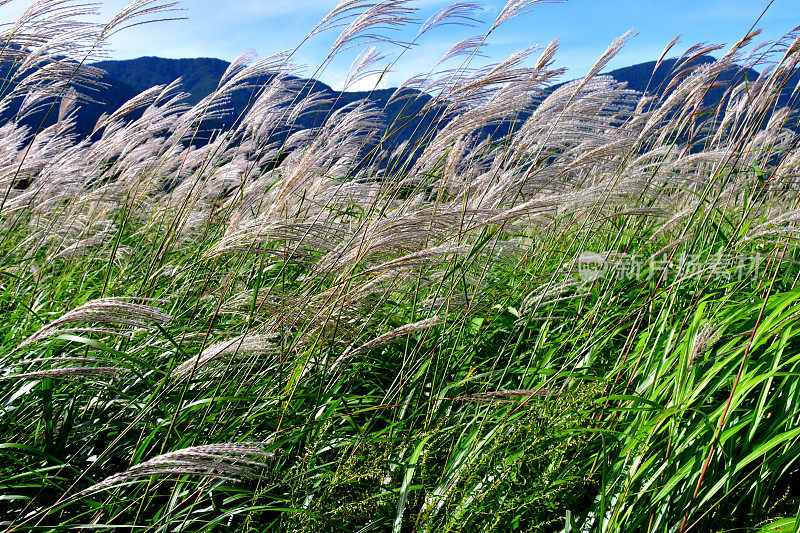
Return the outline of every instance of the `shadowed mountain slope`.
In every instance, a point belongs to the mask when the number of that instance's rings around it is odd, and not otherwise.
[[[221,77],[230,64],[223,60],[211,58],[173,59],[154,57],[143,57],[135,59],[102,61],[92,64],[108,73],[102,79],[105,88],[91,90],[88,94],[95,102],[84,103],[78,110],[76,133],[80,138],[91,134],[99,117],[104,113],[110,113],[139,92],[156,85],[168,84],[181,77],[183,91],[189,93],[188,103],[195,104],[215,90]],[[296,92],[296,102],[311,96],[319,98],[319,103],[297,120],[290,131],[276,132],[276,141],[294,131],[320,126],[331,113],[364,98],[382,110],[380,119],[386,132],[391,124],[395,126],[384,141],[390,147],[395,147],[406,141],[415,141],[437,121],[442,110],[441,106],[428,107],[426,112],[421,111],[432,100],[430,95],[411,89],[405,90],[404,98],[389,100],[396,89],[384,89],[367,92],[339,92],[319,80],[288,77]],[[679,63],[678,59],[666,59],[654,72],[655,60],[610,71],[606,73],[634,90],[662,95],[671,88],[670,81],[676,76],[680,78],[685,68],[713,62],[713,57],[703,56],[688,64]],[[203,143],[215,130],[229,129],[254,98],[254,90],[238,90],[231,94],[228,114],[225,118],[205,121],[194,141]],[[719,76],[720,87],[710,91],[703,100],[704,106],[713,107],[724,97],[726,86],[746,80],[755,80],[760,74],[751,68],[746,71],[731,69]],[[42,110],[32,114],[24,120],[34,131],[41,125],[48,126],[55,122],[57,113],[56,109],[49,112]],[[799,80],[793,79],[787,86],[778,102],[778,106],[797,105],[789,96]],[[511,123],[493,127],[492,133],[502,134],[510,128]],[[7,118],[15,112],[12,108],[4,113]],[[559,87],[564,83],[552,86],[544,95]],[[519,120],[527,119],[527,114],[521,114]]]
[[[182,90],[190,94],[189,102],[195,104],[215,89],[223,74],[230,64],[223,60],[211,58],[171,59],[149,56],[128,60],[112,60],[97,62],[92,65],[106,71],[110,77],[127,84],[140,90],[144,90],[153,86],[170,83],[178,78],[182,78]]]
[[[99,118],[104,114],[111,114],[142,91],[137,86],[133,86],[106,74],[99,79],[96,86],[89,88],[82,88],[81,92],[88,100],[79,103],[74,111],[76,120],[75,133],[82,138],[91,134],[95,127]],[[33,133],[56,123],[59,111],[59,103],[55,100],[50,101],[52,105],[38,106],[32,109],[25,108],[22,97],[18,97],[12,100],[13,104],[0,111],[0,121],[5,122],[19,115],[22,117],[20,123],[29,127]],[[0,78],[5,80],[12,79],[11,72],[7,64],[0,64]],[[2,92],[11,91],[15,86],[15,82],[11,81],[3,84]]]

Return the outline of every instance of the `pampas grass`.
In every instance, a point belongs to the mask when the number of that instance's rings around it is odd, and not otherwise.
[[[98,120],[90,138],[76,135],[76,113],[101,74],[86,63],[105,54],[107,37],[130,26],[177,15],[177,4],[137,0],[108,22],[95,23],[96,8],[69,0],[40,0],[4,30],[0,58],[9,68],[0,96],[7,122],[0,127],[0,336],[0,524],[9,531],[132,527],[190,531],[477,531],[790,530],[797,525],[800,429],[797,407],[798,230],[797,78],[800,50],[796,31],[762,47],[752,31],[711,63],[697,58],[724,47],[710,43],[690,47],[675,63],[660,92],[642,95],[601,72],[631,35],[614,40],[586,76],[567,82],[558,66],[558,41],[486,65],[482,54],[497,27],[542,3],[510,0],[493,21],[482,22],[478,4],[458,1],[421,22],[410,0],[342,1],[299,44],[328,31],[335,42],[319,73],[338,55],[354,54],[346,84],[360,83],[414,57],[417,38],[456,25],[476,28],[476,35],[449,48],[439,65],[406,81],[383,106],[367,99],[339,105],[312,91],[313,81],[296,80],[295,48],[258,61],[245,54],[232,63],[213,92],[192,106],[178,81],[147,90]],[[231,97],[247,90],[250,105],[237,117],[230,117]],[[57,122],[32,129],[25,120],[49,110]],[[226,131],[206,132],[203,125],[232,118]],[[758,80],[742,79],[738,67],[760,67]],[[678,41],[670,42],[655,65],[664,68]],[[385,124],[387,108],[402,107],[394,123]],[[418,37],[406,43],[395,30],[402,26]],[[721,95],[708,110],[708,94]]]

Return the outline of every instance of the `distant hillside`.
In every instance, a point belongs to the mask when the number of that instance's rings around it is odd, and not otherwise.
[[[83,94],[89,97],[94,102],[85,102],[78,106],[76,113],[76,133],[81,137],[87,137],[93,130],[99,117],[104,113],[110,114],[116,110],[123,104],[141,92],[139,88],[130,85],[105,74],[100,80],[103,88],[95,89],[82,89]],[[32,131],[55,124],[58,113],[58,104],[51,109],[47,107],[41,107],[32,112],[26,114],[20,122],[30,127]],[[17,98],[15,103],[0,111],[0,122],[4,122],[13,118],[19,111],[23,98]],[[10,72],[5,63],[0,63],[0,78],[5,79],[9,77]]]
[[[297,88],[297,99],[301,100],[312,95],[322,101],[312,112],[304,115],[296,122],[294,130],[320,126],[330,113],[362,99],[367,99],[384,110],[382,121],[387,129],[401,115],[415,118],[396,130],[387,142],[392,146],[417,137],[428,128],[437,116],[436,110],[422,117],[421,109],[431,99],[429,95],[409,89],[404,92],[408,98],[395,100],[389,105],[389,99],[396,89],[387,89],[368,92],[338,92],[319,80],[289,77]],[[169,59],[154,57],[143,57],[137,59],[99,62],[91,65],[103,69],[112,77],[141,91],[156,85],[171,83],[179,77],[183,78],[182,89],[191,94],[189,102],[196,103],[215,90],[229,63],[218,59],[208,58],[184,59]],[[205,123],[205,134],[216,129],[228,129],[242,111],[246,109],[253,95],[251,90],[240,90],[231,95],[231,111],[225,120]],[[278,137],[289,135],[289,131],[277,133]],[[199,138],[205,137],[202,131]]]
[[[160,84],[170,83],[179,77],[183,78],[183,90],[191,94],[190,102],[195,103],[213,91],[229,63],[220,59],[206,58],[184,59],[169,59],[154,57],[142,57],[137,59],[99,62],[92,65],[107,71],[110,77],[141,90]],[[646,62],[610,71],[605,73],[622,82],[627,83],[628,88],[643,92],[663,94],[672,78],[677,72],[675,67],[679,59],[665,59],[654,73],[655,61]],[[338,93],[319,80],[312,80],[314,87],[313,92],[322,92],[334,97],[339,96],[347,104],[360,97],[366,97],[370,93]],[[751,68],[745,73],[737,69],[732,69],[720,76],[720,81],[743,80],[746,73],[748,80],[754,80],[760,74]],[[690,63],[694,66],[715,61],[712,56],[703,56]],[[383,93],[394,90],[374,91],[372,96],[377,100],[382,100]],[[719,90],[710,96],[719,98],[723,92]]]
[[[629,89],[661,95],[665,92],[673,78],[684,68],[688,66],[695,66],[714,62],[715,58],[708,56],[701,56],[688,65],[680,65],[678,59],[665,59],[654,73],[656,61],[651,61],[617,69],[606,73],[618,80],[626,82]],[[727,86],[731,82],[741,82],[746,78],[751,81],[755,80],[759,75],[757,71],[750,69],[743,71],[737,68],[727,70],[717,79]],[[711,90],[704,100],[705,105],[715,105],[723,96],[725,88]]]
[[[84,104],[78,114],[77,134],[82,137],[89,135],[101,114],[111,112],[139,92],[156,85],[171,83],[178,78],[182,78],[182,89],[190,94],[189,103],[196,103],[213,91],[230,63],[215,58],[169,59],[154,57],[142,57],[137,59],[99,62],[92,65],[108,72],[101,80],[107,85],[107,89],[94,91],[89,95],[99,103]],[[291,78],[296,86],[298,100],[313,95],[322,101],[312,112],[303,116],[292,130],[319,126],[330,113],[365,97],[384,110],[382,118],[385,128],[394,123],[404,124],[386,141],[389,146],[396,146],[406,140],[415,140],[437,120],[441,108],[429,110],[423,117],[421,110],[431,100],[429,95],[409,89],[404,93],[407,98],[387,103],[395,89],[378,90],[371,92],[338,92],[319,80]],[[633,90],[662,94],[676,74],[677,59],[666,59],[654,73],[655,61],[638,64],[606,72]],[[221,121],[207,121],[195,142],[202,142],[215,130],[229,128],[252,99],[252,91],[241,90],[232,94],[230,114]],[[751,69],[746,72],[731,69],[720,76],[719,82],[757,78],[759,73]],[[46,118],[43,111],[26,119],[26,123],[35,128],[44,121],[45,126],[55,122],[55,112]],[[724,94],[724,89],[718,88],[710,92],[704,100],[705,105],[714,106]],[[787,105],[790,92],[798,82],[794,79],[791,87],[787,88],[779,104]],[[714,57],[704,56],[695,60],[695,65],[714,61]],[[6,111],[0,119],[13,117],[14,109]],[[499,134],[508,129],[510,123],[496,127]],[[276,132],[277,137],[289,135],[291,131]],[[407,120],[396,120],[401,117],[414,117]],[[527,115],[523,113],[519,118],[523,121]]]
[[[92,65],[106,71],[110,77],[125,83],[141,91],[157,85],[170,83],[182,76],[182,90],[191,94],[190,102],[194,104],[215,90],[223,74],[230,64],[223,60],[211,58],[179,59],[169,59],[157,57],[142,57],[138,59],[96,62]]]
[[[602,73],[612,77],[618,81],[626,83],[628,88],[644,93],[663,95],[674,78],[680,74],[682,70],[688,67],[693,67],[714,62],[717,59],[707,55],[697,58],[688,64],[681,64],[681,60],[674,58],[663,60],[655,72],[656,61],[645,62]],[[759,73],[751,68],[744,72],[738,68],[731,68],[721,74],[718,80],[726,85],[732,81],[743,81],[746,75],[748,79],[752,81],[758,77]],[[720,87],[709,92],[703,102],[707,105],[714,105],[722,98],[725,90]],[[553,89],[561,86],[565,83],[554,85]]]

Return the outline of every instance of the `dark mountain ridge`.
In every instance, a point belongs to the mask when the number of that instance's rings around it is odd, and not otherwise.
[[[214,58],[170,59],[149,56],[128,60],[110,60],[93,63],[92,66],[105,70],[109,77],[136,88],[141,91],[157,85],[170,83],[178,78],[182,78],[182,90],[190,94],[189,103],[194,104],[215,90],[221,77],[229,66],[229,62]]]
[[[138,93],[156,85],[168,84],[181,77],[182,81],[181,89],[189,94],[188,102],[194,104],[213,92],[230,63],[215,58],[171,59],[156,57],[141,57],[136,59],[101,61],[91,65],[107,72],[102,78],[103,88],[90,90],[88,94],[95,102],[83,103],[77,112],[76,135],[81,138],[91,135],[98,118],[104,113],[110,113]],[[391,149],[406,141],[415,141],[441,117],[443,106],[431,106],[423,112],[432,97],[425,93],[412,89],[404,89],[404,98],[389,101],[396,89],[353,92],[339,92],[319,80],[289,77],[296,91],[296,102],[312,95],[321,102],[301,116],[292,127],[275,133],[275,141],[283,140],[294,131],[318,126],[333,112],[362,99],[366,99],[382,110],[380,118],[384,133],[393,125],[391,137],[385,139],[384,147]],[[655,71],[656,61],[651,61],[613,70],[605,73],[626,84],[629,89],[663,95],[677,70],[684,68],[676,58],[663,61]],[[214,131],[229,129],[252,100],[255,91],[244,89],[231,93],[230,110],[225,118],[204,121],[200,131],[193,141],[201,144],[211,137]],[[709,91],[703,102],[706,107],[714,107],[725,94],[724,86],[734,81],[755,80],[760,73],[752,69],[744,70],[732,68],[719,76],[722,87]],[[34,129],[55,123],[57,110],[48,112],[42,110],[27,117],[24,122]],[[485,128],[481,134],[503,134],[514,124],[505,123]],[[778,105],[784,106],[790,103],[789,94],[800,78],[797,74],[779,100]],[[713,62],[714,57],[702,56],[691,62],[692,66]],[[7,120],[13,115],[13,107],[1,117]],[[553,86],[544,92],[544,97],[564,83]],[[525,120],[530,114],[522,112],[516,121]]]
[[[432,98],[423,92],[406,89],[401,93],[405,98],[390,100],[396,89],[386,89],[370,91],[337,91],[319,80],[288,76],[287,80],[296,88],[295,102],[313,96],[321,102],[299,117],[292,128],[276,133],[274,140],[281,140],[294,131],[320,126],[330,114],[365,98],[382,110],[381,120],[385,131],[390,125],[405,122],[396,120],[402,116],[417,117],[395,131],[388,143],[393,146],[417,137],[429,127],[438,116],[437,111],[421,113],[423,107]],[[153,57],[142,57],[137,59],[99,62],[91,65],[106,71],[111,78],[142,91],[156,85],[168,84],[180,77],[182,81],[181,89],[190,94],[187,100],[190,104],[195,104],[214,91],[230,63],[214,58],[172,59]],[[252,89],[241,89],[233,92],[230,96],[229,113],[225,119],[206,121],[195,141],[209,138],[214,130],[224,130],[230,128],[256,95]]]
[[[183,76],[183,90],[191,94],[190,102],[195,103],[213,91],[229,63],[222,60],[210,58],[182,59],[168,59],[156,57],[142,57],[137,59],[99,62],[94,65],[107,71],[110,77],[141,90],[160,84],[170,83],[179,77]],[[715,58],[705,55],[683,65],[678,58],[664,59],[656,70],[656,61],[644,62],[603,73],[627,84],[627,88],[642,92],[661,95],[668,90],[670,82],[683,68],[714,62]],[[299,96],[304,97],[311,94],[317,94],[332,102],[331,108],[320,108],[320,114],[341,108],[359,99],[367,99],[384,108],[395,89],[355,92],[338,92],[319,80],[296,78],[305,89]],[[711,89],[704,99],[704,105],[711,107],[716,105],[725,94],[725,85],[745,80],[754,81],[760,73],[753,69],[730,68],[718,77],[721,87]],[[387,124],[391,123],[402,107],[406,107],[404,114],[412,115],[431,99],[430,95],[409,89],[409,101],[417,103],[391,105],[385,111]],[[796,75],[787,86],[778,102],[779,107],[791,104],[789,94],[800,81],[800,75]],[[246,106],[249,98],[233,98],[233,114],[237,115]],[[553,86],[546,93],[559,87],[562,83]],[[300,124],[306,128],[313,123]],[[408,139],[399,137],[398,142]]]

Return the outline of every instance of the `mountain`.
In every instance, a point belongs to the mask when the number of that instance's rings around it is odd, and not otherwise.
[[[93,131],[99,117],[104,113],[111,114],[126,102],[141,92],[139,88],[130,85],[106,74],[99,79],[99,85],[94,88],[81,90],[84,95],[88,97],[88,101],[80,103],[76,110],[76,133],[82,138],[88,136]],[[23,118],[19,122],[27,126],[33,131],[52,125],[56,122],[58,114],[58,104],[52,107],[39,107],[25,113]],[[9,105],[0,112],[0,124],[15,117],[19,112],[23,103],[22,97],[18,97]],[[0,79],[10,79],[11,70],[6,62],[0,62]],[[10,82],[3,90],[8,91],[14,86],[14,82]]]
[[[155,57],[142,57],[137,59],[102,61],[92,64],[107,73],[101,80],[105,85],[104,89],[91,91],[89,95],[95,102],[85,103],[78,112],[77,134],[81,137],[89,135],[101,114],[111,112],[138,93],[155,85],[170,83],[182,77],[182,90],[190,94],[188,101],[194,105],[214,90],[230,63],[215,58],[171,59]],[[298,100],[313,96],[321,101],[312,111],[302,116],[291,131],[278,132],[277,136],[284,138],[297,129],[318,126],[330,113],[365,97],[384,111],[381,120],[386,130],[390,124],[402,124],[387,141],[390,148],[406,141],[414,141],[438,119],[441,108],[434,107],[423,114],[422,109],[431,99],[430,95],[411,89],[404,89],[405,98],[388,103],[395,89],[376,90],[371,92],[338,92],[317,79],[289,78],[295,86]],[[606,73],[635,90],[663,94],[676,74],[677,59],[666,59],[654,73],[655,61],[638,64],[610,71]],[[224,119],[204,122],[203,129],[194,142],[202,142],[210,136],[212,131],[229,128],[242,111],[246,109],[253,95],[251,90],[238,90],[231,95],[230,114]],[[720,75],[719,82],[725,82],[757,79],[758,72],[751,69],[744,72],[731,68]],[[51,111],[46,117],[46,110],[41,110],[26,118],[25,123],[36,129],[42,122],[46,126],[55,122],[57,110]],[[724,95],[724,88],[714,88],[704,99],[705,106],[715,106]],[[780,99],[779,105],[788,105],[790,92],[796,86],[800,76],[796,76]],[[693,65],[714,62],[714,57],[703,56],[694,60]],[[0,116],[0,120],[8,120],[16,111],[12,105]],[[500,133],[507,131],[511,124],[502,124],[492,129]],[[523,121],[528,114],[522,113],[518,118]],[[552,86],[551,91],[563,84]]]
[[[98,62],[93,65],[106,71],[110,77],[143,91],[155,85],[170,83],[179,77],[183,78],[182,89],[191,94],[190,102],[195,103],[215,89],[219,80],[229,65],[226,61],[210,58],[182,59],[168,59],[156,57],[143,57],[129,60],[114,60]],[[605,73],[619,81],[627,83],[628,88],[643,92],[663,94],[676,71],[679,59],[664,59],[655,72],[656,60],[617,69]],[[317,80],[310,80],[314,86],[313,92],[320,92],[332,96],[339,96],[347,103],[368,95],[367,92],[338,93],[325,84]],[[752,69],[742,72],[737,69],[731,69],[720,76],[719,82],[742,81],[745,75],[751,81],[757,78],[759,73]],[[714,62],[714,58],[706,55],[695,59],[690,65],[695,66]],[[376,100],[383,100],[383,93],[394,89],[380,91],[373,91]],[[712,91],[712,97],[719,98],[722,94],[722,89]]]
[[[160,84],[170,83],[179,77],[183,77],[183,90],[191,94],[190,102],[195,103],[213,91],[229,63],[218,59],[207,58],[185,59],[167,59],[155,57],[143,57],[137,59],[99,62],[94,65],[107,71],[110,77],[141,90]],[[621,82],[625,82],[630,89],[662,95],[669,87],[669,82],[688,66],[674,58],[663,60],[655,72],[656,61],[644,62],[604,73]],[[322,106],[319,110],[321,116],[361,98],[368,98],[381,106],[385,105],[394,89],[365,92],[338,92],[318,80],[299,80],[305,89],[299,96],[303,97],[313,93],[331,100],[332,105],[328,107]],[[743,70],[732,68],[721,74],[718,79],[722,87],[713,89],[704,97],[704,105],[714,107],[725,94],[725,86],[731,82],[754,81],[760,74],[752,69]],[[403,113],[411,115],[413,111],[418,111],[431,97],[418,91],[417,94],[408,94],[412,103]],[[799,73],[788,84],[778,102],[778,106],[799,105],[790,102],[789,96],[800,81]],[[233,116],[237,115],[247,105],[250,95],[241,93],[233,97]],[[390,124],[404,104],[399,104],[387,109],[385,121]],[[713,62],[715,58],[707,55],[696,58],[687,65],[696,66]],[[407,140],[408,134],[399,133],[398,141]],[[307,119],[301,126],[308,127],[315,123]],[[430,116],[421,121],[429,124]]]
[[[653,94],[663,95],[668,88],[670,81],[687,65],[679,65],[677,59],[665,59],[654,72],[656,61],[642,63],[610,71],[606,73],[618,80],[626,82],[628,88]],[[711,107],[716,106],[725,93],[727,87],[746,81],[752,83],[760,76],[759,72],[751,68],[745,69],[734,68],[726,71],[719,75],[717,79],[721,86],[710,90],[704,99],[704,105]],[[787,107],[800,108],[800,103],[792,100],[791,94],[800,83],[800,70],[788,80],[782,91],[777,103],[777,107]],[[692,66],[706,64],[716,61],[712,56],[701,56],[691,63]]]
[[[680,70],[688,65],[680,65],[678,59],[664,59],[655,71],[656,61],[646,62],[610,71],[606,73],[616,79],[627,83],[627,88],[652,94],[663,95],[669,87],[670,83],[674,77],[680,75]],[[712,89],[704,99],[704,105],[713,106],[724,96],[725,88],[732,83],[738,83],[746,79],[753,81],[759,76],[758,72],[752,69],[742,70],[736,68],[726,70],[717,79],[724,87]],[[706,55],[698,58],[688,64],[693,67],[714,62],[714,58]]]
[[[404,89],[400,94],[404,97],[388,102],[397,89],[386,89],[367,92],[339,92],[319,80],[301,78],[289,76],[288,80],[297,88],[296,100],[300,100],[312,96],[320,100],[319,104],[298,119],[291,131],[279,132],[276,141],[287,136],[294,130],[319,126],[330,113],[343,108],[359,100],[366,99],[384,110],[381,119],[385,130],[392,124],[401,124],[387,141],[390,146],[396,146],[405,141],[417,138],[439,117],[436,110],[424,114],[420,111],[431,99],[430,95],[411,89]],[[194,104],[215,90],[229,63],[218,59],[208,58],[182,59],[169,59],[154,57],[142,57],[137,59],[99,62],[91,64],[106,71],[108,75],[121,83],[132,86],[141,91],[156,85],[167,84],[181,77],[183,91],[190,93],[189,102]],[[230,106],[231,110],[226,119],[205,122],[199,138],[207,138],[213,130],[229,128],[248,105],[253,95],[252,90],[239,90],[231,94]],[[402,115],[416,118],[409,121],[397,120]]]
[[[223,60],[211,58],[169,59],[148,56],[129,60],[110,60],[93,63],[92,66],[105,70],[110,77],[136,88],[141,91],[156,85],[168,84],[180,77],[182,78],[182,90],[190,94],[189,102],[194,104],[216,89],[219,81],[230,64]]]

